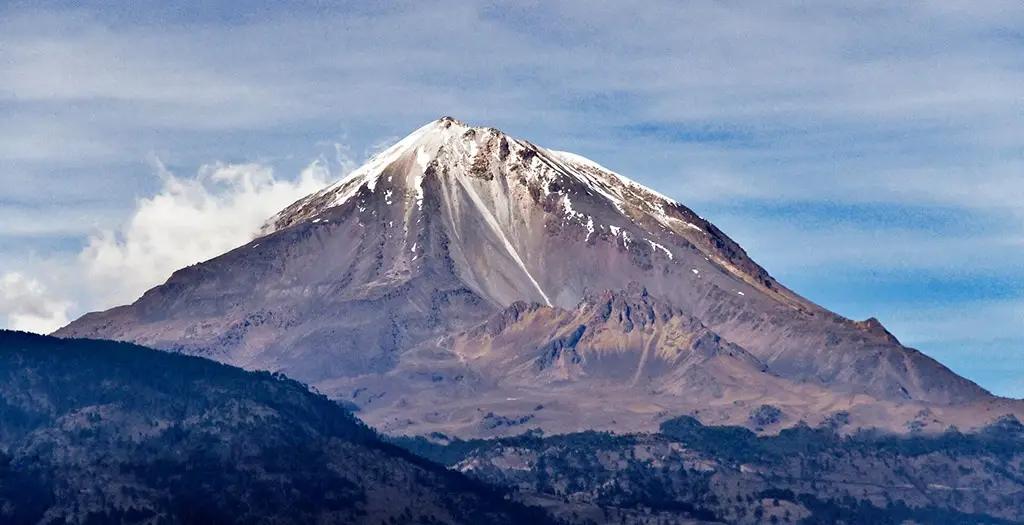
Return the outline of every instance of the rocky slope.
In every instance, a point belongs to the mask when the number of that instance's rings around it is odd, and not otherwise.
[[[505,501],[503,495],[385,443],[340,406],[296,382],[267,373],[253,373],[198,358],[175,355],[121,343],[57,339],[0,330],[0,502],[0,522],[7,524],[68,523],[250,524],[461,523],[552,523],[543,512]]]
[[[768,373],[768,367],[743,349],[726,341],[668,302],[652,296],[645,290],[628,293],[605,292],[586,296],[576,308],[567,310],[517,302],[471,330],[441,342],[441,346],[451,348],[461,361],[474,362],[476,368],[507,384],[527,388],[542,384],[588,380],[611,387],[639,388],[674,395],[702,395],[720,397],[725,389],[741,387],[734,380]]]
[[[391,429],[451,424],[462,430],[496,428],[485,417],[521,397],[510,385],[536,394],[529,402],[549,405],[564,416],[592,409],[589,400],[623,394],[625,410],[600,409],[592,424],[556,416],[534,418],[548,430],[572,430],[580,424],[656,426],[663,418],[698,409],[681,393],[709,386],[700,402],[717,406],[700,414],[720,422],[745,420],[755,398],[766,398],[789,413],[789,421],[856,406],[853,417],[898,428],[924,410],[936,415],[935,427],[951,423],[974,426],[1021,407],[994,397],[916,350],[904,347],[876,321],[854,322],[823,309],[782,286],[719,229],[680,204],[579,156],[551,151],[492,129],[473,127],[445,117],[422,127],[341,181],[288,207],[268,221],[259,239],[219,257],[179,271],[131,305],[87,315],[56,333],[61,336],[119,339],[204,356],[247,368],[280,371],[362,406],[369,421]],[[557,327],[587,323],[576,318],[596,293],[628,294],[639,286],[654,291],[674,318],[635,329],[590,330],[568,353],[555,349],[569,334]],[[496,334],[493,316],[511,315],[507,309],[537,309],[540,326],[512,326],[513,333]],[[514,352],[535,353],[542,348],[557,354],[548,367],[515,364]],[[498,424],[530,417],[517,405],[513,415],[496,414]],[[696,350],[688,345],[704,340],[717,341]],[[646,380],[647,366],[662,367]]]

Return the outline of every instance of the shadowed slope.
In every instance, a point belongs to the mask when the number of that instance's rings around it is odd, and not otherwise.
[[[12,524],[51,522],[88,523],[296,523],[379,523],[393,519],[405,522],[434,519],[447,524],[548,522],[541,512],[505,502],[501,495],[377,440],[376,434],[335,403],[282,376],[245,371],[199,358],[174,355],[123,343],[58,339],[0,330],[0,522]]]

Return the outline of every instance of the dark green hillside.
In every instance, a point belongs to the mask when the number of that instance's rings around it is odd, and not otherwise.
[[[977,433],[965,434],[952,429],[941,435],[900,436],[863,431],[845,437],[829,427],[813,428],[800,424],[775,436],[759,436],[745,428],[704,426],[692,417],[681,417],[663,423],[660,434],[614,434],[591,432],[544,437],[534,434],[502,439],[462,441],[441,436],[397,438],[393,441],[414,452],[495,484],[518,487],[525,500],[532,495],[586,503],[609,511],[629,511],[640,516],[633,523],[684,523],[693,518],[714,519],[740,524],[783,523],[868,525],[889,524],[1007,524],[1024,522],[1024,427],[1015,418],[1006,418]]]
[[[539,511],[506,501],[502,495],[382,441],[341,406],[282,376],[242,370],[203,359],[160,352],[128,344],[93,340],[67,340],[0,330],[0,523],[146,523],[150,524],[291,523],[546,523],[549,519]]]

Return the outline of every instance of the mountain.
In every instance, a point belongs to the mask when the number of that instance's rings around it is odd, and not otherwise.
[[[577,155],[549,150],[490,128],[475,127],[444,117],[417,130],[339,182],[293,204],[267,221],[260,237],[221,256],[178,271],[130,305],[87,315],[55,333],[60,336],[117,339],[210,358],[246,368],[278,371],[311,384],[328,395],[358,404],[366,421],[388,431],[419,432],[442,430],[468,435],[501,433],[520,426],[565,431],[599,428],[653,429],[668,417],[692,413],[703,421],[775,428],[847,411],[856,423],[907,430],[909,424],[939,431],[951,423],[974,428],[1004,413],[1024,414],[1020,404],[997,398],[918,351],[902,346],[877,320],[851,321],[808,301],[781,285],[718,228],[677,202]],[[771,405],[767,419],[758,414],[760,405]]]
[[[554,523],[544,512],[506,501],[502,494],[388,444],[336,403],[292,380],[265,372],[248,372],[200,358],[175,355],[123,343],[60,339],[0,330],[0,504],[0,522],[7,524],[67,523],[92,524],[142,523],[157,524],[453,523],[472,524]]]

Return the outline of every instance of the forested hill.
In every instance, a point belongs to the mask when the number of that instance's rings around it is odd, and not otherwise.
[[[440,435],[393,439],[413,452],[495,484],[519,487],[523,500],[550,498],[634,517],[632,523],[687,524],[693,517],[742,525],[783,523],[869,525],[913,523],[939,525],[1024,523],[1024,426],[1011,415],[973,434],[951,428],[942,434],[903,436],[863,430],[841,434],[842,417],[816,429],[802,424],[773,436],[760,436],[742,427],[704,426],[690,416],[667,420],[657,434],[615,434],[596,432],[543,436],[536,432],[503,439],[460,440]]]
[[[0,330],[0,508],[0,523],[150,523],[154,524],[301,523],[548,523],[544,512],[505,501],[503,495],[388,444],[339,405],[280,375],[242,370],[200,358],[176,355],[128,344],[96,340],[68,340]]]

